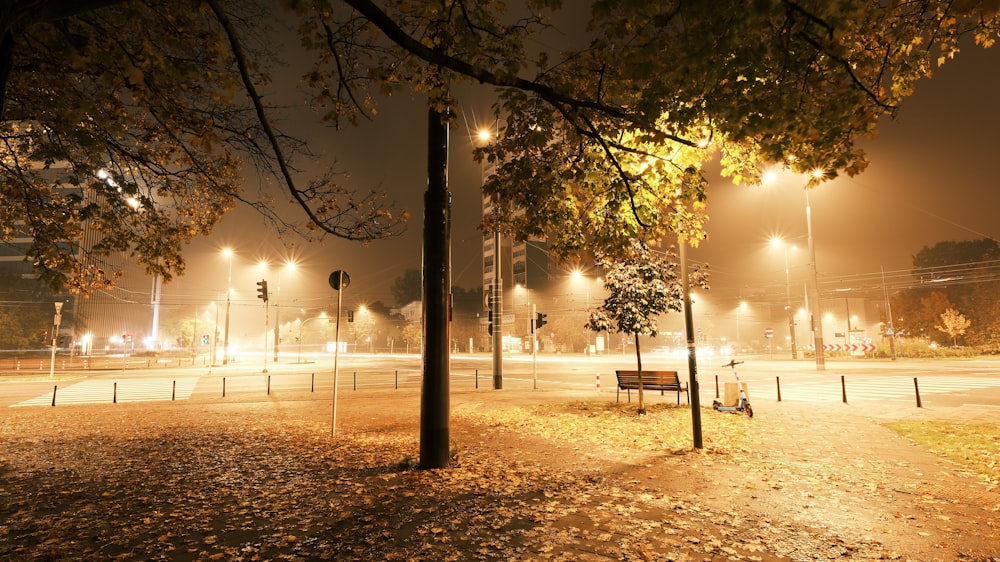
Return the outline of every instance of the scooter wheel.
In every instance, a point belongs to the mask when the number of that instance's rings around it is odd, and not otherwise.
[[[744,406],[744,410],[746,414],[749,418],[752,418],[754,414],[752,408],[749,403],[750,402],[746,402]]]

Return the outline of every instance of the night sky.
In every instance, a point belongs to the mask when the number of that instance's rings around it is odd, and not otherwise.
[[[995,108],[1000,95],[1000,50],[969,46],[930,79],[918,84],[915,95],[906,99],[896,119],[882,122],[879,138],[863,142],[872,164],[858,178],[839,177],[810,192],[819,278],[828,287],[870,283],[883,270],[891,277],[907,271],[919,249],[943,241],[996,237],[994,162],[998,159],[994,137],[1000,129],[1000,114]],[[282,275],[281,288],[286,299],[313,308],[336,300],[326,281],[331,271],[344,268],[353,277],[348,299],[354,302],[382,301],[393,305],[390,284],[408,268],[419,268],[421,261],[422,196],[426,185],[426,118],[423,99],[403,95],[380,105],[378,120],[338,132],[302,123],[300,133],[315,141],[312,148],[350,173],[350,186],[387,190],[412,216],[405,234],[397,239],[362,244],[333,239],[311,245],[294,238],[281,240],[251,211],[241,208],[226,218],[209,237],[197,240],[186,254],[188,273],[165,287],[166,301],[187,302],[210,300],[225,290],[227,262],[217,252],[228,245],[238,253],[233,263],[234,299],[253,300],[255,281],[263,275],[252,266],[263,257],[274,263],[290,256],[300,263],[297,271]],[[791,284],[801,287],[807,272],[804,180],[787,173],[763,187],[738,187],[718,177],[710,178],[708,240],[688,255],[692,260],[708,263],[712,272],[710,299],[722,308],[733,307],[746,295],[784,290],[784,257],[768,244],[771,236],[780,236],[799,249],[789,254]],[[470,158],[471,143],[462,117],[452,131],[449,178],[454,207],[452,241],[454,285],[472,288],[481,282],[481,236],[478,231],[480,167]],[[456,110],[468,118],[489,116],[489,89],[468,87],[456,91],[462,102]],[[255,178],[246,187],[257,190]],[[265,276],[275,285],[273,272]]]

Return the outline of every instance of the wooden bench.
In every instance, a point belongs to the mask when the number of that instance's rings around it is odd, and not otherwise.
[[[687,385],[679,380],[678,371],[664,371],[642,370],[642,385],[644,390],[660,390],[662,395],[664,391],[675,391],[677,395],[677,403],[679,404],[681,391],[685,393],[688,403],[691,403]],[[620,390],[626,390],[630,403],[630,390],[639,388],[638,370],[616,370],[618,385],[616,392],[616,402],[619,398]]]

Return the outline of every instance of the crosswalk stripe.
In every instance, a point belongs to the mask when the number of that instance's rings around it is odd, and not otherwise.
[[[63,388],[55,388],[55,405],[74,404],[87,404],[121,402],[163,401],[174,399],[181,400],[189,399],[198,381],[198,377],[185,377],[177,379],[165,378],[131,379],[119,382],[103,379],[86,380]],[[11,406],[37,406],[52,405],[53,393],[47,393],[35,398],[23,401]]]

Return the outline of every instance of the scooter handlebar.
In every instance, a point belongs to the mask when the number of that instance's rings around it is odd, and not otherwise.
[[[724,367],[733,367],[736,365],[744,363],[745,362],[741,361],[732,360],[728,363],[721,366]]]

